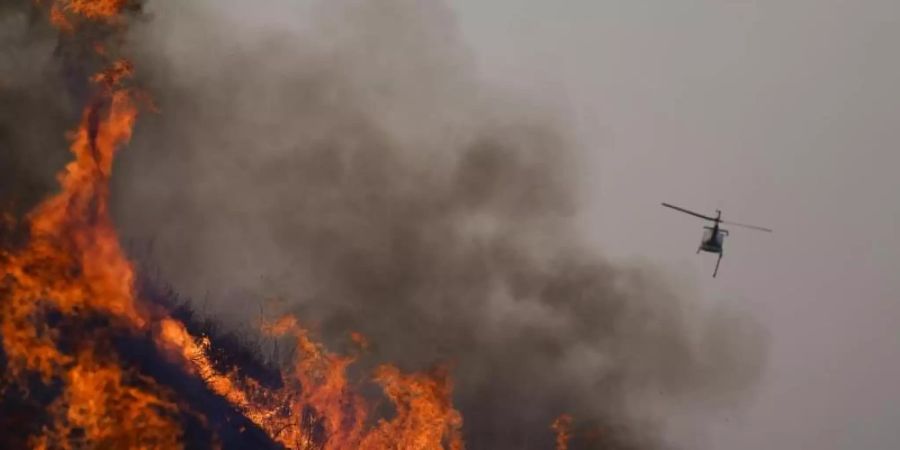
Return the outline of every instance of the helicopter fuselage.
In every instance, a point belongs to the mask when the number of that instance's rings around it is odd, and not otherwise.
[[[720,229],[717,227],[704,227],[708,230],[705,234],[700,246],[699,251],[703,251],[711,253],[722,254],[723,250],[724,237],[727,235],[727,230]]]
[[[717,210],[717,214],[712,227],[704,227],[707,231],[705,232],[699,248],[698,253],[702,251],[722,255],[723,251],[724,238],[728,235],[728,231],[720,228],[721,212]]]

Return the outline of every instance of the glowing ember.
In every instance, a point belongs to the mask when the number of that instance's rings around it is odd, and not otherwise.
[[[568,450],[571,437],[572,416],[566,415],[562,415],[554,421],[551,428],[556,432],[556,450]]]

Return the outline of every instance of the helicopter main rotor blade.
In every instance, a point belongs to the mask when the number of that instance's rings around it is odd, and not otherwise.
[[[712,217],[706,216],[689,210],[676,206],[666,203],[662,203],[663,206],[671,208],[681,212],[695,216],[704,219],[712,221],[716,221],[717,219]]]
[[[722,221],[723,224],[738,226],[765,232],[773,232],[773,230],[768,228],[752,225],[733,222],[726,221]]]

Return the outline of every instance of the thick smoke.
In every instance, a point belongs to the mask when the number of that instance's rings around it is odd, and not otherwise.
[[[658,416],[672,400],[737,400],[760,374],[764,342],[751,319],[724,308],[708,309],[685,294],[654,268],[619,268],[588,249],[574,232],[573,216],[579,207],[573,168],[578,161],[564,125],[534,105],[493,92],[477,82],[474,68],[456,33],[451,12],[439,2],[340,0],[310,7],[302,28],[281,32],[267,31],[221,13],[222,3],[157,0],[147,6],[152,19],[135,29],[130,52],[161,113],[141,116],[133,144],[120,157],[113,181],[117,220],[125,240],[152,243],[148,264],[206,311],[235,326],[248,326],[257,315],[294,312],[332,344],[345,342],[348,331],[362,331],[374,344],[362,364],[391,360],[409,370],[451,361],[469,449],[545,449],[554,446],[549,425],[560,412],[572,413],[580,425],[576,448],[658,448]],[[0,144],[3,148],[3,198],[24,197],[15,189],[45,190],[65,155],[60,130],[71,127],[73,113],[65,98],[65,81],[46,49],[56,42],[27,31],[28,17],[15,11],[1,15]],[[249,11],[267,4],[240,2],[247,15],[276,16],[283,11]],[[45,163],[42,154],[53,154],[60,163]]]
[[[66,142],[64,133],[78,117],[78,111],[69,101],[66,91],[63,63],[57,52],[59,45],[56,36],[28,0],[10,0],[0,3],[0,207],[21,214],[55,187],[55,173],[66,163]]]

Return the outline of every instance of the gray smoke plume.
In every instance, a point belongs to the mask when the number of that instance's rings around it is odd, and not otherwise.
[[[152,20],[134,29],[129,41],[141,81],[161,110],[140,117],[133,144],[120,156],[114,175],[115,214],[124,239],[153,243],[149,265],[207,312],[236,327],[247,326],[260,314],[295,313],[327,342],[338,347],[352,330],[366,334],[374,345],[360,365],[389,361],[412,371],[451,361],[467,446],[472,449],[552,449],[551,421],[562,412],[575,415],[579,433],[573,448],[661,448],[661,418],[675,401],[735,401],[754,385],[764,360],[765,341],[753,319],[730,309],[703,306],[653,267],[618,267],[586,247],[574,230],[573,215],[580,208],[573,167],[579,162],[565,125],[527,100],[508,98],[483,86],[456,32],[452,14],[441,2],[340,0],[309,7],[302,26],[290,31],[269,31],[222,13],[223,3],[156,0],[147,6]],[[27,106],[0,106],[0,145],[11,147],[16,158],[59,143],[57,121],[71,118],[56,81],[42,84],[27,72],[56,63],[27,64],[47,57],[46,49],[23,46],[3,27],[3,51],[26,62],[2,66],[1,88],[10,76],[20,84],[1,96],[25,96]],[[18,114],[45,103],[59,110],[50,118]],[[21,171],[45,166],[36,161],[24,160]]]

